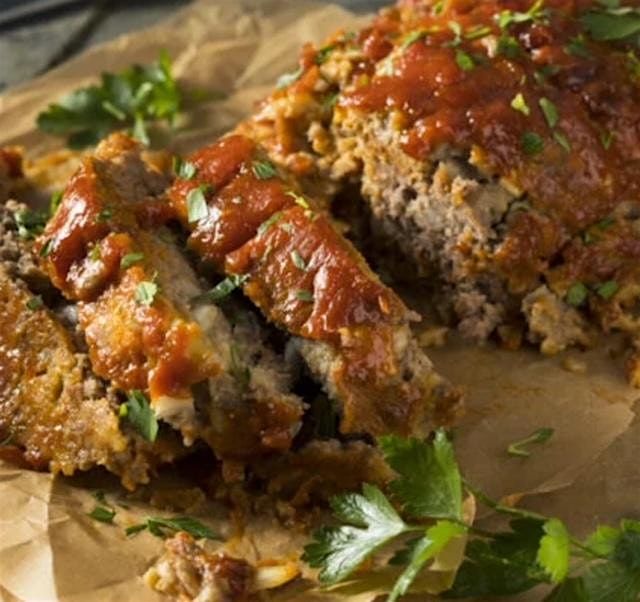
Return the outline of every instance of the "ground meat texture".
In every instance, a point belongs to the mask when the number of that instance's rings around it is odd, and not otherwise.
[[[197,172],[192,179],[176,179],[168,194],[184,224],[191,232],[189,245],[215,268],[240,279],[245,293],[262,311],[268,319],[298,338],[298,347],[313,374],[341,405],[341,429],[343,433],[426,435],[436,424],[450,421],[460,396],[436,371],[412,338],[408,324],[414,317],[395,294],[376,277],[356,250],[340,233],[319,204],[300,194],[291,173],[277,173],[270,163],[266,174],[260,149],[253,141],[236,134],[195,152],[188,159]],[[194,217],[190,205],[194,194],[203,194],[207,203],[206,213]]]
[[[176,217],[173,208],[162,195],[167,182],[164,174],[143,160],[139,144],[118,133],[103,141],[92,156],[87,157],[67,186],[60,207],[39,240],[40,248],[49,247],[43,262],[55,285],[70,299],[78,302],[78,319],[95,372],[124,391],[139,389],[148,393],[156,415],[180,431],[187,445],[204,438],[219,456],[239,458],[288,449],[299,428],[303,407],[301,400],[289,392],[290,378],[285,365],[262,342],[260,336],[239,327],[233,328],[216,304],[199,300],[206,290],[165,225]]]
[[[581,19],[587,11],[604,10],[601,2],[550,0],[539,6],[528,0],[453,1],[442,4],[423,0],[400,0],[394,8],[383,9],[370,25],[356,34],[340,33],[320,48],[304,47],[300,57],[301,76],[289,86],[272,94],[238,130],[265,143],[270,155],[282,165],[297,164],[303,182],[320,177],[338,184],[358,182],[372,218],[374,238],[397,248],[440,287],[443,313],[452,313],[464,334],[481,341],[497,332],[512,332],[525,317],[529,339],[543,343],[546,352],[565,346],[541,334],[541,313],[524,300],[543,286],[554,299],[545,305],[561,309],[574,285],[584,285],[587,294],[570,314],[574,331],[564,341],[582,344],[589,338],[587,323],[628,333],[636,349],[640,332],[635,316],[637,312],[640,194],[640,92],[637,49],[624,41],[602,42],[595,40]],[[562,330],[563,311],[544,312],[545,330]],[[636,353],[628,364],[632,380],[639,380]]]

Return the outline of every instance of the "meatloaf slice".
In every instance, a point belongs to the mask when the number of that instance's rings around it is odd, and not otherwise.
[[[437,278],[443,312],[453,314],[462,332],[480,341],[496,333],[511,338],[516,329],[550,353],[590,340],[590,324],[627,333],[636,349],[640,332],[637,317],[640,241],[637,224],[640,213],[640,93],[637,46],[631,37],[617,39],[596,29],[594,22],[624,18],[615,9],[591,0],[572,1],[490,0],[485,2],[400,0],[394,8],[384,9],[362,32],[339,32],[320,48],[304,47],[294,82],[272,94],[239,130],[264,143],[274,160],[295,168],[302,182],[310,185],[320,177],[333,180],[335,185],[358,182],[373,223],[373,237],[385,247],[394,246],[424,274]],[[640,383],[637,357],[633,354],[628,363],[631,380]]]
[[[343,433],[367,433],[375,435],[391,432],[424,436],[438,423],[448,421],[455,410],[459,395],[435,370],[412,336],[409,324],[415,317],[392,291],[382,284],[352,245],[343,238],[327,214],[309,196],[302,196],[291,174],[276,170],[253,140],[236,134],[193,153],[188,160],[190,177],[178,178],[169,191],[169,195],[183,223],[191,232],[189,246],[215,268],[242,283],[245,294],[261,309],[267,318],[296,337],[295,341],[309,368],[330,395],[341,403],[341,429]]]
[[[199,438],[205,439],[219,456],[248,457],[265,451],[286,450],[299,429],[303,407],[300,399],[289,393],[290,378],[285,364],[261,342],[259,333],[231,325],[216,305],[196,302],[206,290],[165,225],[173,218],[173,208],[161,195],[167,183],[165,176],[142,159],[139,145],[125,136],[117,133],[106,140],[84,162],[67,187],[58,210],[40,239],[40,249],[45,251],[44,264],[53,281],[66,297],[78,302],[79,322],[85,336],[94,370],[123,391],[140,390],[149,392],[151,404],[158,417],[180,430],[187,445]]]
[[[159,464],[170,461],[182,453],[174,438],[163,435],[152,445],[121,423],[118,414],[120,401],[113,390],[92,372],[86,355],[76,343],[73,332],[57,314],[68,314],[65,303],[58,303],[54,310],[47,308],[38,292],[46,297],[52,289],[44,273],[38,269],[31,242],[19,236],[18,223],[25,223],[15,216],[29,212],[24,205],[10,201],[0,207],[0,436],[5,440],[0,450],[0,457],[16,459],[16,454],[31,467],[69,474],[101,465],[120,477],[127,488],[148,482],[150,474]]]

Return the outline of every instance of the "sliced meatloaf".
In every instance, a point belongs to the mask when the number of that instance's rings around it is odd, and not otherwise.
[[[216,269],[235,279],[268,319],[296,337],[294,341],[310,369],[332,398],[341,405],[341,432],[377,435],[391,432],[424,437],[437,423],[449,422],[457,407],[459,395],[436,371],[411,334],[410,323],[415,317],[397,296],[378,279],[355,248],[343,238],[322,206],[307,195],[303,197],[291,172],[277,171],[251,139],[235,134],[193,153],[188,159],[188,175],[177,179],[168,194],[184,225],[191,231],[189,246]]]
[[[158,465],[172,460],[183,453],[175,438],[163,433],[153,444],[146,441],[119,419],[118,411],[121,401],[107,384],[93,373],[86,354],[76,340],[73,323],[73,309],[53,296],[50,282],[37,265],[37,257],[33,255],[29,231],[21,230],[31,212],[23,205],[10,201],[0,207],[0,435],[3,441],[0,457],[21,460],[31,467],[69,474],[101,465],[120,477],[127,488],[148,482],[150,474]]]
[[[400,0],[394,8],[385,9],[361,32],[340,32],[319,49],[308,46],[302,52],[299,69],[239,130],[263,143],[274,160],[293,169],[309,188],[320,179],[334,182],[324,186],[328,196],[347,183],[357,183],[371,218],[373,239],[409,258],[420,273],[437,279],[443,313],[454,315],[461,331],[479,341],[498,334],[510,343],[525,336],[549,353],[591,341],[590,325],[627,333],[632,343],[628,366],[631,381],[640,384],[637,349],[640,332],[637,311],[639,289],[640,143],[640,61],[636,44],[617,27],[599,28],[597,23],[617,21],[637,9],[633,3],[618,9],[591,0],[487,0],[483,2]]]
[[[199,438],[206,440],[220,457],[251,457],[264,451],[287,450],[299,428],[304,404],[290,392],[290,376],[284,362],[262,344],[259,334],[243,325],[232,326],[217,305],[197,302],[206,290],[166,225],[173,217],[173,209],[162,194],[167,183],[166,176],[142,159],[139,145],[124,135],[116,134],[102,142],[93,155],[87,157],[66,188],[58,210],[39,240],[43,262],[51,279],[67,298],[78,303],[79,324],[85,337],[94,371],[123,391],[141,390],[149,394],[151,406],[159,418],[181,431],[186,445]]]

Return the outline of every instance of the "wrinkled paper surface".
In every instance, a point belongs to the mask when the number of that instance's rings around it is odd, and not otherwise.
[[[455,433],[455,445],[464,472],[469,480],[495,498],[527,496],[526,503],[540,511],[562,518],[581,535],[598,522],[613,522],[623,516],[639,517],[637,495],[640,485],[640,468],[636,456],[640,427],[631,408],[639,393],[626,385],[619,359],[611,359],[614,341],[603,341],[596,351],[569,353],[586,365],[586,373],[572,373],[563,368],[564,356],[546,359],[530,349],[511,353],[491,347],[476,348],[454,340],[442,348],[428,351],[440,371],[467,390],[467,411]],[[213,98],[225,93],[226,99],[199,102],[185,115],[169,145],[177,151],[187,151],[229,130],[269,91],[280,74],[294,69],[299,47],[306,41],[319,42],[335,29],[357,27],[365,21],[340,8],[297,0],[199,0],[160,25],[92,49],[41,77],[0,96],[0,144],[22,144],[31,157],[60,148],[60,141],[37,132],[35,125],[36,114],[65,93],[93,81],[102,70],[119,70],[135,62],[150,62],[165,48],[174,60],[174,71],[187,90],[208,92]],[[123,497],[116,484],[101,473],[66,479],[0,464],[0,601],[150,602],[161,598],[146,588],[140,577],[161,552],[161,541],[146,532],[127,539],[122,528],[158,511],[127,498],[127,508],[118,507],[118,526],[105,525],[86,517],[95,504],[91,492],[102,487],[111,501]],[[253,525],[236,550],[254,560],[295,555],[306,539],[303,533],[287,531],[275,524],[261,522]],[[375,597],[370,593],[316,594],[309,583],[299,580],[271,596],[277,601],[347,600],[365,602]],[[555,435],[526,459],[507,456],[505,448],[541,427],[553,427]],[[206,501],[197,512],[223,536],[229,527],[224,510]],[[516,599],[540,600],[539,591]]]

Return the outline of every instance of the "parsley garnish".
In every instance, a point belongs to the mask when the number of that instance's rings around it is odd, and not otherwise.
[[[282,218],[282,212],[276,212],[269,218],[259,226],[257,231],[259,236],[264,235],[270,228]]]
[[[124,255],[121,259],[120,265],[122,269],[126,269],[137,263],[143,261],[144,257],[144,253],[138,252],[133,252]]]
[[[231,294],[236,289],[244,284],[248,280],[248,275],[236,275],[232,274],[217,284],[213,289],[194,298],[194,302],[208,302],[217,303]]]
[[[552,428],[544,427],[535,431],[527,437],[519,441],[513,443],[508,446],[507,453],[513,456],[526,457],[530,456],[530,452],[525,447],[531,444],[537,444],[546,442],[552,437],[555,431]]]
[[[99,223],[103,223],[109,221],[113,216],[113,210],[107,207],[99,212],[97,216],[96,221]]]
[[[600,284],[596,287],[596,291],[599,296],[605,300],[609,300],[610,298],[614,296],[619,289],[619,284],[615,281],[611,280]]]
[[[455,59],[458,66],[464,71],[470,71],[474,69],[476,65],[474,60],[471,55],[460,49],[457,49],[456,52]]]
[[[303,289],[299,289],[301,290],[296,291],[296,298],[301,301],[306,302],[312,302],[314,301],[314,297],[312,292],[308,290]]]
[[[544,0],[536,0],[529,9],[527,12],[521,12],[508,10],[504,10],[498,15],[496,15],[496,20],[501,29],[508,29],[511,25],[525,23],[531,21],[538,21],[546,15],[546,12],[543,8]]]
[[[188,161],[184,160],[177,155],[173,157],[173,161],[172,166],[174,174],[178,177],[185,180],[190,180],[194,178],[197,173],[197,167],[192,163]]]
[[[293,72],[284,74],[279,77],[276,83],[276,89],[280,90],[288,87],[297,81],[301,77],[304,72],[303,68],[301,66]]]
[[[133,390],[128,394],[127,401],[121,405],[119,413],[120,417],[127,419],[141,436],[148,441],[152,442],[156,440],[159,428],[157,417],[147,398],[143,392],[139,390]]]
[[[32,239],[43,232],[45,226],[47,221],[47,217],[44,213],[32,211],[28,209],[24,209],[14,213],[13,215],[14,221],[18,229],[18,235],[23,239]]]
[[[533,132],[526,132],[521,139],[521,145],[524,152],[528,155],[535,155],[541,152],[544,148],[544,142],[542,138],[537,134]]]
[[[203,184],[190,190],[186,198],[188,219],[189,223],[194,223],[206,218],[208,215],[208,207],[206,197],[205,195],[210,191],[211,187],[205,184]]]
[[[152,281],[143,281],[137,285],[135,293],[135,299],[137,303],[141,305],[150,306],[153,304],[155,297],[159,290],[158,285]]]
[[[578,307],[584,304],[587,299],[588,295],[588,290],[586,286],[581,282],[577,282],[572,285],[569,289],[567,293],[566,298],[567,303],[575,307]]]
[[[640,9],[627,6],[623,7],[613,6],[606,6],[602,9],[589,11],[580,18],[583,25],[589,34],[594,40],[601,41],[607,41],[624,40],[632,37],[640,32]]]
[[[530,116],[530,108],[527,103],[522,93],[518,93],[511,102],[511,107],[515,110],[520,112],[526,116]]]
[[[583,35],[581,35],[571,38],[568,43],[565,47],[565,51],[569,54],[575,56],[583,58],[589,58],[591,54],[587,46]]]
[[[277,176],[277,171],[274,165],[270,162],[265,160],[266,161],[254,161],[252,165],[252,170],[254,174],[258,179],[263,180],[269,179]]]
[[[600,138],[601,140],[602,146],[603,146],[605,150],[609,150],[614,139],[614,133],[610,131],[607,131],[602,133]]]
[[[492,33],[492,29],[488,26],[483,26],[479,25],[465,32],[464,37],[469,40],[474,40],[483,38]]]
[[[53,239],[47,239],[40,249],[39,255],[44,258],[48,257],[50,254],[52,250],[53,244]]]
[[[45,305],[41,296],[38,295],[33,297],[26,301],[25,305],[27,309],[31,311],[35,311],[42,308]]]
[[[293,191],[287,191],[287,196],[289,196],[293,198],[296,204],[309,211],[310,207],[310,206],[308,202],[305,198]]]
[[[307,266],[305,261],[297,250],[293,250],[290,255],[292,260],[292,261],[297,268],[301,270],[306,270]]]
[[[129,126],[137,138],[147,142],[147,124],[156,121],[165,121],[172,124],[181,107],[182,98],[176,82],[171,73],[171,64],[167,53],[161,53],[159,60],[148,66],[135,65],[116,74],[104,72],[100,84],[79,89],[66,96],[38,115],[37,124],[40,129],[50,134],[67,137],[67,145],[72,148],[82,148],[96,144],[113,130]]]
[[[405,50],[420,40],[425,38],[429,34],[424,30],[418,30],[411,32],[405,36],[400,46],[401,50]]]
[[[548,99],[543,96],[539,101],[540,107],[550,128],[554,128],[557,124],[559,120],[559,115],[556,107],[554,103]]]
[[[558,131],[554,131],[553,136],[557,143],[568,153],[571,151],[571,145],[567,137],[563,133]]]
[[[92,511],[87,515],[95,520],[103,523],[112,524],[113,520],[116,515],[116,511],[112,509],[105,506],[96,505]]]
[[[63,195],[63,191],[56,191],[50,196],[49,209],[50,216],[54,215],[59,207],[62,201]]]
[[[331,45],[321,48],[316,54],[315,59],[316,65],[320,65],[327,61],[330,55],[333,51],[335,49],[335,45]]]
[[[508,35],[502,35],[498,40],[497,53],[512,59],[518,58],[522,53],[523,51],[518,41],[515,37]]]
[[[194,518],[186,516],[172,518],[152,517],[147,517],[144,523],[133,525],[125,529],[126,536],[130,536],[147,529],[155,536],[163,538],[167,536],[167,531],[172,533],[180,531],[186,532],[196,538],[213,540],[220,539],[210,528],[201,522]]]
[[[418,575],[452,542],[464,536],[468,538],[463,560],[450,588],[442,596],[446,598],[484,599],[495,596],[511,596],[545,583],[555,588],[544,600],[558,602],[635,601],[640,592],[640,521],[622,520],[618,527],[602,526],[583,541],[573,537],[562,521],[495,502],[469,485],[463,486],[451,444],[440,430],[431,443],[394,436],[381,438],[380,444],[385,459],[397,475],[389,487],[394,503],[378,488],[365,483],[361,494],[347,493],[332,498],[330,503],[338,524],[317,530],[302,559],[319,571],[320,581],[328,586],[347,579],[358,582],[357,570],[383,549],[393,544],[404,544],[388,562],[401,571],[394,584],[389,586],[389,600],[394,601],[407,592]],[[511,517],[509,528],[493,532],[467,525],[460,519],[464,489],[497,514]]]

